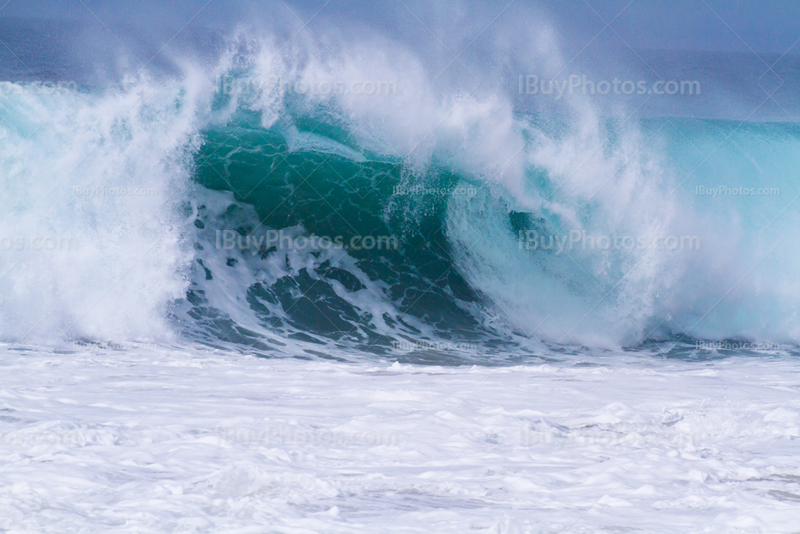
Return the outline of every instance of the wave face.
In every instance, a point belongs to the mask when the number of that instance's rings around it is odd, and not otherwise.
[[[603,109],[579,95],[560,109],[523,108],[504,82],[467,90],[455,80],[436,77],[419,53],[380,37],[341,43],[334,53],[308,41],[287,47],[240,34],[230,39],[211,69],[180,60],[180,76],[134,76],[106,89],[80,87],[46,92],[29,83],[4,83],[0,92],[1,182],[0,337],[18,341],[192,341],[270,355],[337,357],[355,353],[406,355],[419,361],[508,358],[577,346],[620,347],[653,341],[742,339],[793,344],[799,340],[800,258],[796,173],[800,163],[800,129],[791,123],[685,118],[633,118]],[[557,71],[561,62],[552,44],[543,37],[535,52]]]

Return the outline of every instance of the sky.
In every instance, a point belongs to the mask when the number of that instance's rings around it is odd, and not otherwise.
[[[503,25],[504,18],[512,18],[522,9],[534,9],[550,19],[568,45],[578,50],[597,35],[609,46],[629,46],[635,49],[655,49],[774,53],[800,53],[800,44],[793,47],[800,37],[800,2],[783,0],[766,2],[731,0],[546,0],[539,1],[519,0],[510,3],[503,0],[494,2],[449,2],[438,5],[437,17],[447,16],[446,9],[474,11],[476,26],[486,25],[499,14],[493,24]],[[169,3],[151,0],[10,0],[0,11],[0,17],[36,17],[87,20],[111,25],[125,24],[154,29],[179,29],[185,25],[210,27],[230,25],[236,21],[289,15],[305,22],[316,13],[313,23],[321,24],[330,19],[360,20],[374,26],[403,30],[430,21],[431,4],[427,1],[401,0],[354,1],[350,0],[296,0],[260,2],[253,0],[186,0]],[[437,31],[446,32],[448,28],[441,26]]]

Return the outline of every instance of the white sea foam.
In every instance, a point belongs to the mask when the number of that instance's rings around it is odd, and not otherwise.
[[[503,368],[418,366],[384,363],[360,364],[271,360],[200,350],[98,350],[58,353],[6,345],[0,354],[3,371],[0,381],[0,529],[37,531],[198,532],[476,532],[497,533],[616,532],[633,528],[650,532],[795,533],[800,485],[795,443],[800,436],[797,362],[790,357],[734,358],[706,363],[661,359],[648,353],[588,354],[559,362]]]

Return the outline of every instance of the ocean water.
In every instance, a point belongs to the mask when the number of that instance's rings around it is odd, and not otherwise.
[[[84,47],[97,25],[5,18],[0,27],[0,289],[0,529],[11,532],[799,532],[800,365],[800,230],[798,61],[795,56],[642,51],[643,67],[622,51],[604,64],[570,62],[546,36],[522,54],[493,31],[487,42],[495,57],[431,58],[408,42],[366,32],[357,39],[303,34],[288,40],[253,30],[188,32],[154,62],[135,61],[160,51],[145,40]],[[623,87],[602,95],[600,82]]]

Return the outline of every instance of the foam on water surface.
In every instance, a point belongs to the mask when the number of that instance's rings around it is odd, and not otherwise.
[[[527,533],[644,531],[649,532],[796,533],[800,475],[795,461],[800,430],[800,372],[794,356],[730,357],[699,363],[644,353],[587,354],[548,364],[498,368],[417,366],[394,363],[356,364],[261,359],[216,351],[92,349],[54,353],[28,347],[5,346],[2,350],[2,374],[16,378],[0,388],[0,436],[3,464],[0,486],[1,528],[11,531],[220,532],[478,532]]]

